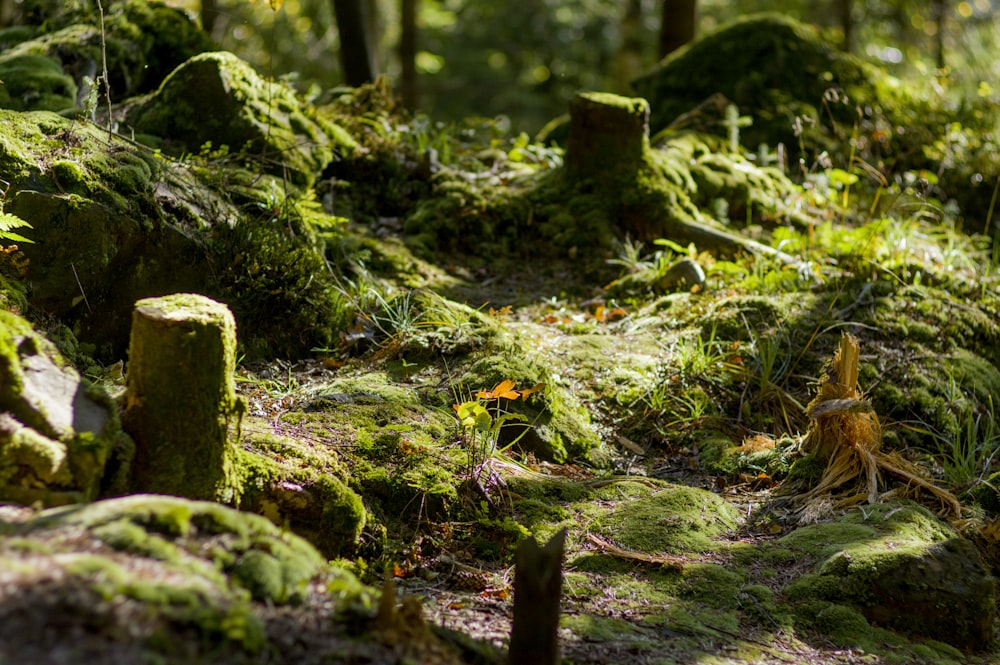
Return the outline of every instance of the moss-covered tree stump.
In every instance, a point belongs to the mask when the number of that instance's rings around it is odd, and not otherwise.
[[[234,379],[236,332],[234,317],[225,305],[196,294],[177,294],[140,300],[135,305],[131,332],[124,426],[136,441],[132,490],[176,495],[190,498],[234,502],[238,497],[240,488],[234,469],[235,443],[230,437],[238,428],[244,409],[243,401],[236,395]]]
[[[649,106],[645,99],[624,97],[608,93],[587,92],[576,95],[570,105],[570,124],[566,154],[566,167],[581,177],[595,176],[615,170],[638,170],[649,146],[648,132]]]

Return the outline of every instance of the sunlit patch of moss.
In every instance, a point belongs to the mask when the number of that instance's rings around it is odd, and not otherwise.
[[[716,540],[737,527],[741,516],[737,509],[714,494],[697,488],[669,486],[645,498],[622,501],[600,512],[591,523],[591,529],[597,534],[626,549],[652,554],[700,552],[709,551],[716,547]]]
[[[537,360],[511,347],[503,353],[492,353],[478,359],[469,366],[456,383],[470,394],[480,390],[487,390],[504,380],[513,380],[517,386],[527,388],[544,383],[544,390],[532,395],[529,400],[511,402],[503,407],[524,414],[530,426],[518,443],[519,447],[533,452],[546,459],[563,462],[572,457],[586,458],[601,444],[590,423],[588,414],[573,394],[558,384],[544,365]],[[521,434],[523,428],[512,426],[501,432],[501,444],[505,445]]]

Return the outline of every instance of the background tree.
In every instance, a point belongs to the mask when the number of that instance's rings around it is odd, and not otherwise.
[[[333,7],[340,39],[340,58],[343,69],[345,82],[351,86],[357,86],[374,81],[375,69],[369,29],[369,20],[366,10],[367,3],[363,0],[333,0]]]
[[[695,38],[696,30],[697,0],[663,0],[659,46],[659,54],[662,58]]]
[[[417,48],[417,24],[418,0],[401,0],[400,19],[399,55],[401,72],[400,81],[400,92],[405,106],[410,109],[415,109],[418,103],[417,72],[416,66]]]

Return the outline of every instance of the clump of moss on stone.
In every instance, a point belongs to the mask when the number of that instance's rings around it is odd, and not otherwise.
[[[814,572],[804,575],[784,589],[784,593],[792,602],[807,603],[822,601],[853,607],[873,623],[938,639],[962,648],[983,648],[991,638],[995,606],[995,586],[971,542],[956,537],[949,527],[936,519],[923,507],[875,505],[848,514],[838,522],[801,527],[779,541],[781,545],[821,559]],[[961,578],[968,582],[956,587],[954,580]]]
[[[721,93],[754,122],[740,131],[742,144],[754,147],[761,143],[776,145],[781,142],[790,148],[799,145],[792,128],[797,117],[805,116],[826,124],[831,118],[845,128],[855,123],[855,103],[872,103],[878,113],[878,99],[873,82],[882,76],[872,67],[837,49],[814,28],[780,14],[758,14],[738,19],[670,55],[654,71],[633,82],[636,92],[647,98],[652,106],[651,127],[654,134],[717,93]],[[831,89],[852,100],[850,105],[837,102],[839,98],[826,95]],[[726,137],[727,131],[719,121],[716,129]]]
[[[531,395],[528,400],[506,401],[502,408],[525,415],[528,428],[513,425],[500,432],[500,444],[505,445],[521,437],[517,444],[520,448],[531,451],[545,459],[561,462],[571,459],[598,455],[600,441],[590,422],[588,414],[576,397],[555,382],[549,372],[539,361],[511,348],[504,354],[493,353],[475,360],[458,379],[459,395],[472,394],[482,390],[488,390],[505,380],[514,381],[517,387],[528,389],[539,384],[545,384],[544,391]]]
[[[309,186],[338,153],[351,154],[357,145],[343,129],[311,113],[284,84],[266,82],[245,62],[226,52],[214,52],[195,56],[176,69],[165,79],[156,93],[133,106],[129,112],[129,121],[137,131],[164,139],[161,147],[174,154],[197,152],[206,144],[216,147],[227,146],[231,154],[267,173],[287,177],[297,184]]]
[[[4,82],[0,89],[0,107],[20,111],[40,110],[56,112],[74,108],[76,102],[77,86],[73,79],[64,73],[61,65],[56,59],[42,55],[25,54],[19,55],[8,52],[0,56],[0,79]]]
[[[610,506],[593,520],[591,528],[599,535],[627,549],[648,554],[674,554],[704,552],[714,548],[716,540],[737,528],[740,519],[739,510],[716,495],[701,489],[678,486],[667,486],[647,497],[619,502]]]
[[[71,528],[91,530],[110,547],[188,567],[196,574],[221,583],[220,572],[233,575],[235,581],[249,590],[256,599],[284,604],[302,596],[306,583],[320,572],[324,559],[305,541],[295,536],[285,533],[262,516],[238,512],[213,503],[190,501],[174,497],[146,495],[135,495],[127,498],[108,500],[70,510],[55,510],[43,514],[26,527],[28,533],[39,534]]]

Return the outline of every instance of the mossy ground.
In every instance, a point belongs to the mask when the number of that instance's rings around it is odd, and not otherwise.
[[[78,355],[115,359],[114,333],[89,323],[91,302],[125,311],[137,296],[119,278],[97,295],[81,286],[118,267],[159,286],[211,274],[210,286],[232,303],[247,360],[239,371],[239,390],[248,403],[239,457],[244,509],[269,518],[159,499],[126,515],[105,515],[100,504],[43,515],[33,529],[0,523],[8,571],[24,583],[53,557],[82,593],[78,605],[142,613],[145,645],[174,659],[170,639],[187,630],[197,648],[218,639],[251,660],[304,630],[314,659],[351,651],[377,633],[329,610],[330,596],[302,590],[324,557],[336,558],[366,582],[379,583],[387,566],[433,621],[501,646],[509,628],[512,555],[519,540],[568,528],[561,641],[571,663],[804,662],[886,662],[991,662],[996,653],[965,654],[927,637],[888,630],[841,578],[851,557],[868,573],[892,559],[950,542],[955,532],[927,510],[889,497],[873,506],[827,507],[804,525],[774,488],[817,480],[824,463],[800,457],[795,443],[810,423],[804,407],[843,330],[854,332],[864,349],[860,383],[886,425],[885,447],[910,457],[934,480],[962,494],[971,519],[962,525],[987,555],[997,541],[971,499],[994,511],[998,502],[980,481],[995,469],[995,396],[1000,388],[996,249],[961,226],[921,190],[919,173],[848,189],[833,167],[797,182],[781,172],[772,135],[758,107],[738,113],[753,112],[771,148],[746,150],[752,131],[716,136],[726,109],[704,126],[668,133],[647,145],[631,173],[575,180],[561,169],[562,151],[516,138],[476,143],[445,135],[421,137],[441,148],[436,157],[385,108],[386,90],[376,86],[349,93],[317,115],[348,128],[359,151],[305,165],[300,186],[322,179],[315,196],[245,160],[235,166],[219,146],[178,162],[124,142],[105,150],[105,131],[49,113],[7,113],[0,171],[13,186],[5,210],[48,225],[28,259],[55,272],[33,275],[30,299],[5,286],[3,303],[40,308],[91,339]],[[782,249],[793,261],[770,252],[717,251],[669,234],[674,222],[700,223]],[[462,428],[452,406],[475,400],[524,415],[530,435],[515,420],[487,437]],[[371,592],[355,576],[332,572],[327,593],[364,606]],[[693,286],[663,285],[664,270],[682,259],[699,262],[706,279]],[[306,612],[283,623],[267,604],[296,600],[319,612],[323,630],[305,630]],[[125,253],[112,241],[128,231],[168,247],[154,262],[142,241]],[[818,47],[806,70],[855,67]],[[531,399],[479,397],[509,379]],[[809,100],[778,100],[785,111],[808,112]],[[45,609],[48,577],[27,600]],[[138,562],[156,570],[152,581],[131,579]],[[781,19],[790,44],[809,38]],[[16,265],[3,264],[5,280],[22,281]],[[331,645],[316,636],[333,626],[338,640]],[[765,78],[743,91],[758,101]],[[322,556],[287,532],[308,537]],[[905,491],[889,477],[883,489]]]

